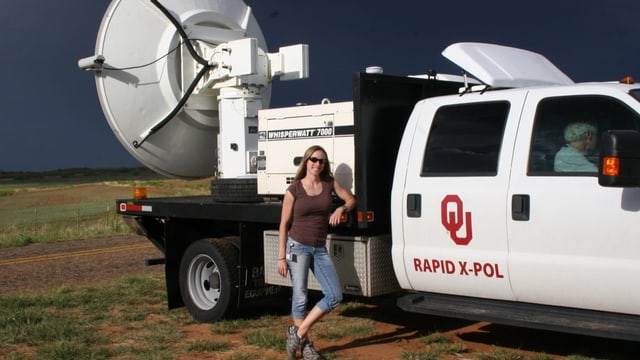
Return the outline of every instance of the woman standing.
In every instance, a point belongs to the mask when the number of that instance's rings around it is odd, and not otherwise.
[[[286,347],[289,359],[295,359],[297,350],[301,348],[304,359],[321,359],[307,335],[312,325],[338,305],[343,298],[338,277],[325,245],[328,229],[327,225],[335,226],[339,224],[341,216],[354,208],[356,203],[354,196],[334,179],[331,172],[326,151],[322,147],[315,145],[306,150],[293,182],[288,188],[284,196],[279,231],[279,243],[277,269],[281,276],[286,277],[288,269],[291,277],[293,294],[292,301],[292,309],[293,325],[286,327],[287,343]],[[308,271],[312,271],[322,288],[323,298],[318,301],[307,315]],[[331,213],[332,193],[336,195],[346,203]]]

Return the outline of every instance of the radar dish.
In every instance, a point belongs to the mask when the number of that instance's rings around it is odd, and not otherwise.
[[[180,178],[202,178],[214,175],[216,170],[217,135],[219,131],[218,102],[219,89],[209,81],[207,87],[201,87],[194,82],[203,67],[195,58],[169,16],[173,17],[184,31],[193,50],[206,60],[214,47],[222,43],[245,38],[256,38],[259,48],[266,52],[267,47],[261,31],[249,7],[240,0],[163,0],[159,1],[113,0],[106,12],[100,27],[95,50],[103,63],[100,71],[96,71],[96,83],[98,95],[105,116],[114,133],[130,154],[147,167],[165,176]],[[263,107],[267,107],[270,100],[270,87],[266,84],[261,91]],[[205,73],[199,85],[208,81]],[[191,85],[197,90],[189,94]],[[180,108],[180,100],[187,99]],[[168,120],[158,127],[163,120]]]

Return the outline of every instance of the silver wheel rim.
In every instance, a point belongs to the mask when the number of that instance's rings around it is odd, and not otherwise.
[[[190,296],[196,306],[204,310],[209,310],[213,308],[217,305],[220,298],[221,290],[221,277],[219,269],[217,265],[209,255],[201,254],[191,260],[188,269],[188,288]]]

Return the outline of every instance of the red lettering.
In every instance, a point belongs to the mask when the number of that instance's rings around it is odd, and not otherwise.
[[[440,270],[441,265],[440,261],[436,260],[433,260],[432,267],[433,265],[433,272],[436,272],[439,268]]]
[[[432,272],[431,265],[430,267],[429,259],[424,259],[423,267],[423,271],[426,272]]]
[[[473,272],[475,276],[482,275],[490,278],[494,277],[499,278],[504,278],[504,275],[500,273],[498,264],[487,263],[483,263],[473,262]]]
[[[449,274],[456,274],[463,276],[467,276],[474,275],[475,277],[482,276],[489,278],[504,278],[504,275],[500,271],[498,263],[491,263],[473,262],[469,267],[467,261],[457,261],[457,265],[453,260],[439,259],[426,259],[413,258],[414,271],[419,272],[423,272]],[[456,270],[458,266],[460,270]]]
[[[455,265],[452,261],[448,260],[446,260],[445,263],[445,272],[448,274],[453,274],[455,271]]]
[[[504,278],[504,275],[501,274],[499,270],[498,264],[494,264],[495,268],[495,273],[497,278]]]
[[[454,262],[450,260],[434,259],[424,259],[414,258],[413,260],[414,270],[417,272],[438,272],[450,274],[454,273],[456,267]]]
[[[414,266],[414,270],[417,271],[422,272],[423,270],[422,266],[421,265],[421,260],[417,258],[414,258],[413,260]]]
[[[458,263],[460,267],[460,275],[469,275],[468,271],[467,270],[467,265],[466,267],[467,262],[465,261],[458,261]]]
[[[492,265],[493,264],[485,263],[483,267],[483,271],[486,277],[493,277],[494,275],[494,269]]]
[[[474,262],[473,265],[473,271],[475,276],[479,276],[478,275],[482,270],[482,264],[477,262]]]

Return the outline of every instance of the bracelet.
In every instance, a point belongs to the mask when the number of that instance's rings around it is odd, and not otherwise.
[[[281,260],[285,260],[284,256],[283,258],[279,258],[276,260],[280,261]]]

